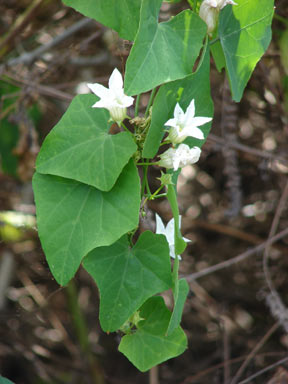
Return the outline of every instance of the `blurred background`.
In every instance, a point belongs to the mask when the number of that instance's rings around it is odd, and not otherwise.
[[[178,191],[183,235],[191,240],[181,261],[180,273],[187,278],[191,288],[185,308],[182,325],[188,337],[189,347],[184,354],[161,365],[149,373],[140,373],[117,350],[121,335],[102,333],[98,319],[98,291],[92,280],[82,268],[67,287],[59,287],[50,273],[37,235],[33,194],[31,184],[36,156],[45,137],[62,116],[73,97],[80,93],[88,93],[87,82],[107,84],[111,72],[117,66],[123,74],[131,43],[118,38],[117,34],[98,23],[86,18],[56,0],[0,0],[0,373],[17,384],[124,384],[134,383],[165,384],[174,383],[185,384],[288,383],[288,218],[287,214],[288,180],[288,0],[276,0],[272,43],[256,69],[239,104],[232,102],[225,73],[218,73],[212,60],[211,83],[215,112],[212,129],[197,165],[185,167],[180,175]],[[172,215],[166,200],[158,199],[149,203],[148,226],[153,222],[155,211],[167,222]],[[164,21],[188,7],[188,2],[183,0],[175,4],[163,3],[159,20]],[[149,94],[141,96],[140,111],[145,111]],[[160,172],[155,168],[151,173],[152,188],[156,189],[155,178]],[[165,294],[166,303],[171,305],[170,294]]]

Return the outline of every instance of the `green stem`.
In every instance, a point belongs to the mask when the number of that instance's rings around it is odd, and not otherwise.
[[[73,321],[76,332],[77,337],[82,350],[86,352],[90,351],[89,350],[89,346],[88,331],[86,322],[81,309],[78,303],[77,290],[75,284],[73,280],[71,280],[66,288],[68,296],[68,300],[69,306]]]
[[[179,271],[179,259],[177,254],[175,254],[175,259],[173,267],[172,276],[173,288],[174,298],[178,296],[178,285],[177,283]]]
[[[139,106],[140,98],[141,94],[138,94],[136,99],[135,110],[135,117],[138,116],[139,112]]]
[[[193,12],[195,12],[196,14],[197,4],[197,0],[194,0],[193,7]]]
[[[221,39],[220,38],[218,35],[218,37],[210,41],[209,44],[210,46],[214,44]]]
[[[144,165],[142,166],[146,165],[148,166],[151,165],[157,165],[158,163],[159,162],[145,163],[141,163],[140,162],[136,163],[137,166]]]
[[[165,185],[161,185],[149,198],[149,200],[153,200],[155,197],[156,199],[156,197],[161,190],[162,189],[163,189]]]
[[[167,145],[167,144],[171,144],[171,141],[169,140],[167,140],[165,141],[161,143],[160,142],[160,146]]]
[[[276,13],[274,13],[274,18],[279,21],[286,25],[287,27],[288,25],[288,20],[281,16]]]
[[[149,195],[151,195],[151,192],[148,180],[148,165],[146,162],[145,166],[146,165],[144,169],[144,174],[145,182],[146,190]]]
[[[132,135],[132,132],[127,128],[123,122],[121,122],[121,127],[127,132]]]
[[[146,119],[149,113],[149,110],[152,104],[154,97],[155,94],[157,90],[156,86],[152,91],[150,96],[148,104],[146,108],[145,115],[145,117]]]
[[[161,193],[163,194],[159,194],[153,198],[155,199],[163,197],[166,197],[167,195],[167,193]]]
[[[92,353],[89,342],[89,334],[87,325],[85,317],[80,306],[78,302],[78,292],[75,283],[72,279],[67,286],[66,290],[68,297],[68,302],[71,315],[74,327],[75,327],[77,338],[83,352],[87,358],[88,365],[91,377],[91,382],[94,384],[105,384],[105,381],[102,368],[100,364],[95,355]]]

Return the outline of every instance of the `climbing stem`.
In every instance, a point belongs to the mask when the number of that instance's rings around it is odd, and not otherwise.
[[[139,94],[139,96],[138,94],[136,98],[135,111],[135,117],[138,116],[139,112],[139,106],[140,98],[141,94]]]
[[[152,91],[150,96],[148,104],[146,108],[145,114],[145,118],[147,118],[149,113],[150,108],[152,104],[155,94],[157,90],[156,86]]]

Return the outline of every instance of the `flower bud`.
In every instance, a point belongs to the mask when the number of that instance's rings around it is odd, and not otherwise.
[[[207,30],[208,34],[212,34],[212,33],[216,27],[218,19],[219,10],[217,8],[217,4],[215,7],[210,4],[212,2],[206,2],[208,1],[204,0],[200,6],[199,15],[207,25]]]
[[[238,5],[232,0],[204,0],[200,6],[199,15],[205,22],[207,25],[207,30],[208,34],[212,34],[212,33],[216,27],[219,15],[220,10],[224,8],[225,6],[229,4],[234,5]]]
[[[175,172],[178,168],[182,168],[187,165],[196,163],[199,159],[202,150],[198,147],[189,148],[189,146],[185,144],[180,144],[178,148],[170,148],[159,156],[161,161],[158,161],[158,165],[169,169],[173,168]]]
[[[111,118],[111,120],[115,122],[120,126],[122,121],[126,118],[127,114],[127,109],[125,106],[124,108],[118,107],[113,107],[109,109],[110,114]]]

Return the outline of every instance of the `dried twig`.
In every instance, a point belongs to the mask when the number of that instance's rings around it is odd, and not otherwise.
[[[269,258],[270,246],[271,245],[267,244],[264,251],[263,260],[263,268],[265,279],[270,291],[270,295],[267,295],[266,301],[269,307],[271,312],[277,319],[284,328],[287,333],[288,329],[288,311],[281,299],[273,283],[269,268]],[[282,194],[274,216],[269,234],[269,238],[273,236],[276,232],[280,219],[282,213],[285,207],[288,197],[288,179]]]
[[[4,37],[0,42],[0,57],[2,57],[8,50],[8,45],[12,43],[13,41],[19,34],[29,23],[32,18],[33,18],[35,14],[39,9],[43,2],[43,0],[34,0],[26,10],[25,12],[18,17],[10,29]]]
[[[9,67],[20,64],[29,65],[33,63],[37,59],[43,55],[42,54],[59,44],[69,37],[88,25],[94,21],[88,18],[82,18],[77,22],[70,26],[69,28],[65,29],[63,33],[57,36],[49,42],[41,46],[30,52],[25,53],[16,58],[9,59],[5,65]]]
[[[185,276],[184,276],[188,282],[190,282],[220,270],[231,266],[246,259],[251,256],[258,252],[263,251],[267,245],[270,245],[283,238],[288,235],[288,228],[287,228],[280,232],[276,235],[270,238],[265,242],[233,258],[204,269],[201,271]]]
[[[238,383],[239,384],[244,384],[251,383],[253,379],[254,379],[259,376],[276,367],[288,361],[288,357],[285,357],[279,361],[273,364],[272,364],[265,368],[259,371],[253,375],[252,375],[246,379]]]
[[[277,154],[262,150],[245,145],[235,141],[227,143],[226,140],[211,133],[207,136],[207,141],[211,141],[216,143],[221,146],[223,146],[227,145],[232,148],[260,157],[271,160],[277,160],[282,161],[286,163],[288,162],[288,158],[284,156],[278,155]]]
[[[278,328],[279,327],[279,323],[278,322],[274,324],[262,338],[256,345],[249,354],[236,373],[231,382],[231,384],[236,384],[238,380],[241,376],[244,371],[249,364],[252,359],[257,355],[257,353],[271,336]]]

